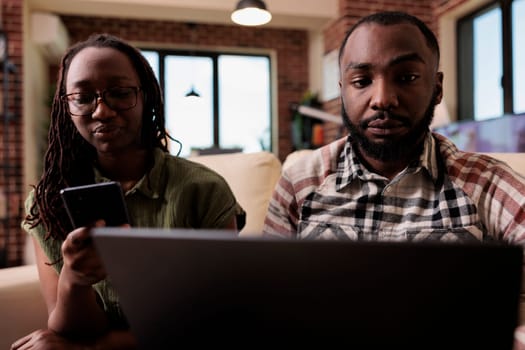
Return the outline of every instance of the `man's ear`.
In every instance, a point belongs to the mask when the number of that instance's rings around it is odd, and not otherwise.
[[[443,79],[444,77],[443,72],[437,72],[436,75],[436,79],[434,91],[434,98],[435,96],[434,104],[437,105],[441,102],[443,95]]]

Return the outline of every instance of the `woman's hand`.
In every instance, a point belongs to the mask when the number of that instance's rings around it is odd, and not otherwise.
[[[78,350],[101,349],[124,350],[136,350],[138,346],[135,337],[128,331],[112,331],[88,343],[71,341],[48,329],[40,329],[18,340],[11,345],[11,350]]]
[[[77,337],[87,336],[93,339],[101,336],[110,330],[109,320],[103,308],[99,302],[98,295],[92,285],[104,279],[107,274],[105,268],[92,240],[91,231],[92,227],[82,227],[72,231],[66,238],[62,244],[63,266],[57,279],[52,281],[52,277],[46,275],[46,279],[50,280],[47,295],[49,313],[48,328],[60,334]],[[101,227],[105,225],[105,221],[101,220],[95,223],[94,227]]]
[[[516,328],[514,335],[514,345],[513,350],[525,350],[525,325],[521,325]]]
[[[87,347],[83,347],[77,344],[72,343],[65,338],[60,336],[56,333],[50,330],[46,329],[40,329],[35,331],[30,334],[23,337],[14,342],[11,346],[11,350],[58,350],[67,350],[84,349]]]
[[[72,285],[83,286],[90,286],[102,280],[106,277],[106,271],[102,262],[95,248],[90,232],[90,228],[86,227],[82,227],[74,230],[68,235],[62,245],[62,251],[64,262],[64,266],[62,271],[67,277],[68,282]],[[101,227],[105,225],[103,219],[96,222],[95,227]]]

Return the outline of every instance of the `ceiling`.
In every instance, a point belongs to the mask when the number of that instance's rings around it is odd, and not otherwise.
[[[230,18],[230,14],[235,7],[238,0],[28,0],[27,3],[30,11],[38,11],[49,12],[59,14],[119,17],[183,21],[200,23],[233,24]],[[332,21],[337,18],[338,8],[338,0],[265,0],[268,9],[273,15],[272,21],[264,27],[274,27],[304,29],[314,31],[320,31]]]

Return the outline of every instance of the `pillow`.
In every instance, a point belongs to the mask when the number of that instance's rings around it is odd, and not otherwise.
[[[211,155],[196,156],[190,157],[188,159],[202,164],[214,170],[224,178],[232,190],[237,200],[246,212],[246,224],[240,232],[241,235],[254,236],[259,236],[261,235],[265,217],[270,199],[281,172],[281,164],[279,160],[273,153],[262,151],[263,152],[245,153],[238,153]]]

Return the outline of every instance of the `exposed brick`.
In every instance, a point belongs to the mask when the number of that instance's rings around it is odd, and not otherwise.
[[[21,98],[22,94],[22,88],[21,84],[23,71],[22,62],[22,0],[2,0],[2,27],[8,39],[7,54],[10,64],[16,67],[16,73],[4,74],[4,64],[1,65],[0,74],[2,81],[8,80],[7,104],[4,105],[4,90],[2,96],[0,115],[2,116],[0,123],[1,146],[0,151],[0,198],[3,202],[0,206],[3,210],[0,214],[0,249],[3,250],[7,247],[8,254],[7,265],[17,265],[21,263],[22,257],[22,249],[26,235],[21,232],[20,226],[23,198],[26,191],[22,188],[23,170],[23,144],[22,135],[23,131]],[[8,118],[6,121],[4,106],[8,109]],[[5,262],[0,261],[0,266]],[[3,82],[0,88],[4,88]]]

